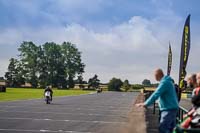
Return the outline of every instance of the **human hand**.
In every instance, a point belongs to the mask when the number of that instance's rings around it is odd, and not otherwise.
[[[139,103],[134,105],[137,107],[146,107],[145,104],[146,103]]]

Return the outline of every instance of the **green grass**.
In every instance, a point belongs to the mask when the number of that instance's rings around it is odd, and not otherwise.
[[[0,95],[0,102],[3,101],[8,101],[21,100],[32,99],[39,98],[43,98],[43,96],[44,90],[42,89],[23,88],[7,88],[6,93],[1,92]],[[84,94],[88,94],[92,92],[92,91],[75,90],[53,90],[54,94],[53,95],[54,97],[61,96],[71,96]]]

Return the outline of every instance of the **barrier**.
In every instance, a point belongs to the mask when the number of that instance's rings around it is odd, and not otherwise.
[[[179,105],[179,109],[177,117],[177,123],[180,124],[183,120],[183,116],[188,113],[188,112],[189,111],[184,108],[180,106]]]
[[[188,109],[187,111],[184,107],[179,106],[179,110],[177,116],[177,124],[179,125],[183,120],[183,116],[188,113]],[[191,129],[184,129],[178,126],[176,128],[176,132],[174,133],[200,133],[200,129],[195,128]],[[144,88],[143,92],[145,95],[145,100],[149,98],[154,91],[152,90],[145,90]],[[158,107],[156,101],[153,106],[153,114],[157,114],[155,113]],[[160,111],[159,110],[159,115],[160,115]],[[160,120],[160,116],[159,117]]]
[[[143,89],[144,97],[145,95],[145,100],[146,100],[151,96],[154,91],[155,90],[149,90]],[[156,108],[158,108],[158,104],[155,102],[154,101],[153,108],[153,114],[157,113],[156,112]],[[160,110],[159,113],[160,115]]]

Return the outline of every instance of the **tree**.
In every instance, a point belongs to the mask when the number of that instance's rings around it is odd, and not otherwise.
[[[4,81],[4,77],[0,77],[0,81]]]
[[[144,89],[144,86],[140,84],[135,84],[130,87],[134,90],[143,89]]]
[[[97,75],[95,73],[94,77],[90,78],[88,82],[88,88],[90,89],[93,88],[91,89],[95,89],[99,88],[100,82],[100,80],[99,80]]]
[[[62,57],[61,49],[60,45],[55,44],[57,43],[51,42],[47,42],[42,46],[42,50],[43,56],[41,58],[42,66],[43,64],[42,68],[44,68],[40,70],[40,79],[46,78],[45,83],[47,85],[52,85],[54,87],[62,87],[60,86],[66,87],[63,82],[66,84],[64,65],[64,61]]]
[[[83,78],[82,74],[81,76],[80,74],[77,78],[76,83],[79,84],[83,84],[84,83]]]
[[[26,82],[25,81],[25,80],[22,73],[23,73],[23,69],[21,64],[20,63],[17,59],[11,58],[10,61],[8,68],[8,72],[5,73],[5,75],[6,81],[8,86],[13,87],[19,87]]]
[[[130,85],[128,80],[126,80],[123,82],[123,86],[122,87],[126,92],[130,89],[131,85]]]
[[[108,86],[108,90],[111,91],[121,91],[121,89],[120,89],[123,84],[124,83],[120,80],[122,79],[113,78],[109,81]]]
[[[64,88],[73,88],[75,84],[74,82],[74,78],[83,74],[84,72],[85,64],[82,62],[81,57],[81,53],[75,45],[68,42],[64,42],[63,44],[57,44],[53,42],[48,42],[42,45],[38,46],[36,45],[32,42],[23,42],[20,46],[18,50],[20,53],[19,58],[20,56],[20,59],[17,64],[19,65],[18,68],[21,68],[20,73],[25,80],[25,82],[31,83],[32,86],[36,88],[39,84],[40,87],[44,87],[48,85],[52,85],[53,87]],[[9,72],[5,75],[10,79],[10,72]],[[12,70],[15,71],[17,70]]]
[[[80,74],[84,73],[85,64],[83,62],[82,64],[81,56],[81,52],[79,52],[75,45],[70,43],[71,42],[65,42],[61,45],[62,48],[62,52],[64,60],[64,67],[66,68],[65,71],[65,76],[67,77],[68,81],[69,88],[73,88],[74,86],[74,82],[73,78],[74,79],[76,75],[82,75]]]
[[[144,86],[150,86],[151,85],[151,81],[147,79],[144,79],[142,83]]]
[[[81,75],[80,74],[77,78],[77,80],[75,80],[75,84],[79,84],[79,88],[84,89],[84,85],[82,85],[86,82],[84,81],[83,80],[83,76]]]
[[[18,49],[18,50],[20,53],[19,58],[20,56],[20,60],[23,66],[25,79],[26,79],[26,82],[29,82],[32,86],[36,88],[38,85],[38,78],[37,74],[38,70],[37,72],[38,64],[38,50],[39,50],[37,46],[32,42],[23,42]]]
[[[48,85],[50,85],[49,78],[48,64],[47,57],[46,57],[42,46],[39,46],[38,55],[38,74],[39,72],[38,81],[40,87],[44,88]]]
[[[44,68],[41,72],[41,76],[43,76],[44,78],[45,72],[48,76],[49,78],[47,81],[49,82],[46,84],[51,84],[54,86],[59,86],[63,88],[74,88],[75,82],[74,84],[74,79],[78,74],[78,76],[82,74],[84,71],[85,66],[81,59],[81,52],[77,49],[75,45],[68,42],[67,43],[65,42],[61,45],[56,44],[52,42],[50,43],[45,43],[43,46],[43,55],[45,55],[41,58],[44,58],[42,62],[45,62],[46,66],[44,71]]]

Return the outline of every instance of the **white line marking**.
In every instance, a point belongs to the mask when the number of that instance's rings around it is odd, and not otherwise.
[[[129,109],[133,106],[124,107],[112,106],[94,106],[97,108],[103,108],[102,111],[105,107],[110,110],[115,110],[117,108],[119,110],[125,109]],[[40,107],[35,107],[31,105],[21,106],[7,105],[5,105],[1,106],[0,104],[0,107],[5,108],[5,107],[12,108],[16,108],[14,107],[19,108],[25,107],[32,108],[42,108]],[[63,105],[67,107],[60,106],[59,104],[59,108],[63,108],[62,109],[74,107],[75,106],[69,105]],[[81,107],[84,109],[84,108],[88,108],[92,106],[93,105],[90,105],[86,106]],[[55,107],[55,106],[54,102],[52,105],[54,105],[51,107]],[[76,109],[80,109],[82,108],[78,108]],[[91,110],[93,110],[92,108]]]
[[[116,121],[118,122],[112,121],[92,121],[78,120],[60,120],[46,119],[41,119],[27,118],[15,118],[11,117],[13,118],[9,117],[0,117],[0,119],[5,120],[28,120],[43,121],[48,121],[63,122],[75,122],[90,123],[96,123],[111,124],[127,124],[127,122],[120,122]]]
[[[115,114],[108,114],[110,115],[106,114],[100,114],[88,113],[90,114],[82,113],[65,113],[51,112],[38,112],[24,111],[12,111],[4,110],[0,110],[0,112],[4,112],[19,113],[24,113],[39,114],[56,114],[60,115],[58,114],[63,115],[61,114],[65,115],[64,114],[68,115],[66,114],[72,115],[76,115],[91,116],[112,116],[117,117],[115,116],[122,117],[123,117],[127,114],[119,114],[113,115]]]
[[[49,132],[49,130],[40,130],[40,132]]]
[[[110,108],[105,109],[101,109],[87,108],[75,108],[75,110],[87,110],[98,111],[96,110],[101,111],[105,111],[118,112],[122,112],[124,110],[126,109],[118,109],[120,108],[114,109],[108,109]],[[41,109],[41,107],[26,106],[23,107],[28,107],[28,109],[32,108],[37,109]],[[72,110],[70,107],[58,107],[61,109],[65,109]],[[22,108],[23,106],[22,107],[18,106],[14,107],[15,106],[10,106],[11,109],[12,108]],[[4,107],[0,106],[1,107],[3,108],[6,107],[5,105]],[[130,109],[131,108],[127,108],[126,110]],[[9,106],[7,106],[7,107],[9,108]],[[43,108],[46,109],[48,108]]]
[[[57,130],[59,131],[47,130],[42,129],[40,130],[33,130],[19,129],[0,129],[0,131],[11,131],[24,132],[42,132],[55,133],[93,133],[91,132],[85,132],[71,131]]]

